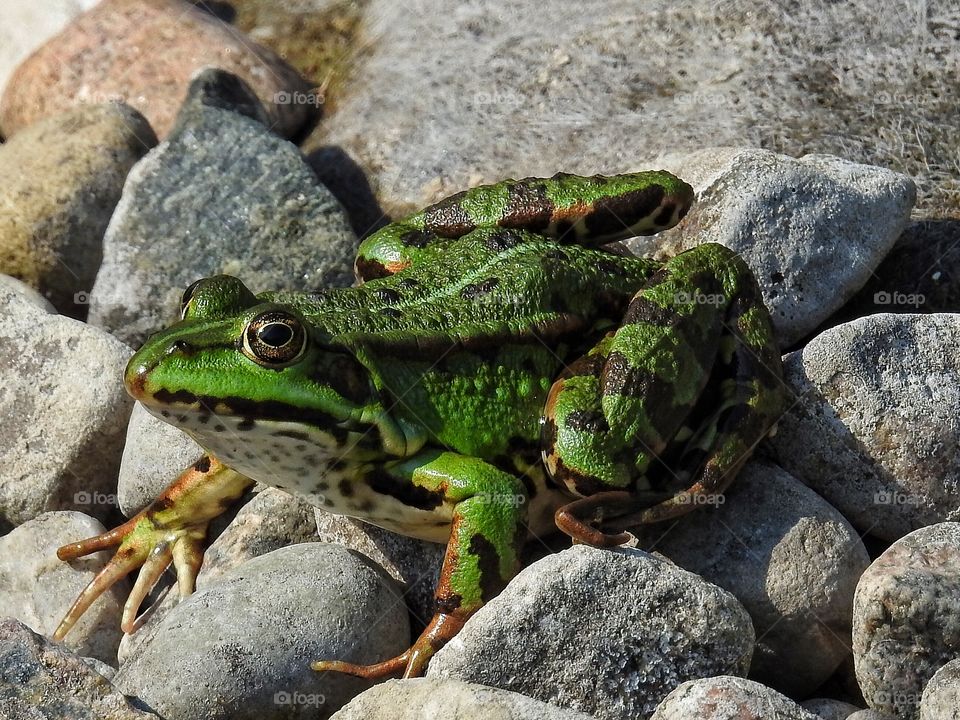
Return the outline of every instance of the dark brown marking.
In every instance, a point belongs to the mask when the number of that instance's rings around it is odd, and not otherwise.
[[[352,497],[354,493],[354,489],[351,482],[345,478],[339,481],[338,485],[338,489],[341,495],[346,498]]]
[[[508,228],[525,229],[536,232],[542,231],[548,227],[553,213],[554,207],[547,195],[545,186],[540,182],[522,180],[508,187],[508,198],[503,217],[499,222],[500,226]]]
[[[380,494],[395,498],[406,505],[427,511],[435,509],[443,503],[443,493],[418,486],[407,480],[396,478],[382,468],[377,468],[367,474],[365,478],[370,488]]]
[[[621,233],[655,211],[660,205],[664,197],[664,188],[655,184],[644,188],[627,192],[620,195],[601,197],[594,202],[593,209],[585,218],[585,224],[589,233],[594,236],[612,235]]]
[[[432,231],[442,238],[458,238],[470,232],[476,228],[475,224],[461,204],[461,200],[465,197],[467,191],[463,191],[447,198],[427,208],[423,213],[424,221],[426,230]]]
[[[309,442],[309,436],[305,433],[299,431],[287,430],[278,430],[273,433],[274,436],[288,438],[305,442]]]
[[[255,426],[255,420],[249,417],[245,417],[237,426],[237,430],[242,431],[247,431],[253,429]]]
[[[501,252],[516,246],[522,242],[522,235],[514,230],[508,229],[500,229],[487,233],[483,240],[485,246],[489,249],[496,252]]]
[[[664,203],[660,210],[654,218],[654,224],[661,226],[669,224],[672,220],[673,214],[676,208],[674,203],[669,201]]]
[[[470,540],[468,552],[477,557],[478,567],[480,574],[480,582],[481,598],[483,602],[487,602],[496,596],[503,588],[505,583],[500,574],[498,554],[495,547],[484,535],[477,533]]]
[[[469,284],[463,287],[460,293],[461,297],[468,300],[473,300],[488,294],[498,286],[500,282],[499,278],[495,277],[491,277],[479,283],[475,283]]]
[[[355,272],[358,277],[366,281],[390,276],[391,274],[380,260],[366,258],[358,255],[355,262]]]
[[[211,462],[209,456],[204,455],[195,463],[193,467],[195,471],[202,473],[207,473],[210,469]]]
[[[400,240],[403,245],[409,247],[413,247],[421,249],[427,246],[431,243],[437,241],[437,235],[426,230],[419,229],[415,229],[405,232],[400,236]]]
[[[378,301],[388,304],[395,304],[401,301],[401,296],[399,292],[390,288],[378,288],[373,294]]]
[[[600,433],[608,432],[610,428],[606,418],[601,410],[580,409],[570,412],[565,418],[565,425],[570,429],[581,432]]]

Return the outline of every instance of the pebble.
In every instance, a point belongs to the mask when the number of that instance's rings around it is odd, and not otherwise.
[[[134,346],[178,318],[181,292],[196,279],[220,273],[238,276],[255,292],[280,289],[314,290],[333,285],[351,285],[356,239],[337,200],[320,184],[295,146],[274,135],[257,118],[262,112],[246,85],[223,71],[207,70],[194,78],[187,101],[170,136],[134,167],[104,241],[104,258],[91,297],[89,320]]]
[[[827,698],[813,698],[800,703],[801,707],[817,716],[823,720],[845,720],[852,714],[860,710],[857,706],[838,700]]]
[[[61,511],[45,513],[19,526],[0,539],[0,609],[41,634],[51,635],[74,600],[112,556],[112,551],[102,551],[68,562],[59,561],[55,553],[59,546],[94,536],[105,531],[104,525],[81,512]],[[95,602],[70,631],[63,641],[66,647],[82,655],[90,656],[111,665],[116,664],[116,652],[121,638],[120,621],[123,604],[131,586],[122,580]]]
[[[856,591],[853,614],[853,646],[857,678],[864,697],[872,710],[913,719],[918,714],[924,689],[930,679],[942,666],[960,656],[960,523],[948,522],[919,529],[898,540],[873,562],[861,578]]]
[[[460,720],[591,720],[591,716],[538,701],[513,692],[449,679],[418,678],[405,680],[392,680],[379,684],[359,695],[333,715],[331,720],[417,720],[446,717]]]
[[[943,665],[931,678],[924,689],[921,699],[919,720],[960,720],[960,657]]]
[[[115,478],[132,401],[124,391],[121,377],[131,350],[108,334],[73,319],[50,313],[16,291],[0,284],[0,314],[6,319],[0,328],[0,396],[0,524],[18,525],[48,510],[77,509],[106,521],[116,509]]]
[[[492,599],[469,620],[459,634],[430,660],[427,677],[451,677],[520,693],[559,706],[588,713],[601,720],[617,720],[648,716],[665,696],[678,685],[690,679],[718,674],[746,674],[755,637],[748,614],[731,594],[666,561],[636,550],[606,550],[577,545],[562,552],[552,554],[521,571],[498,596]]]
[[[99,266],[104,233],[130,169],[157,141],[147,121],[137,111],[123,104],[94,104],[59,112],[16,135],[0,146],[0,226],[0,272],[17,277],[38,290],[62,312],[75,317],[85,316],[87,299]]]
[[[778,431],[770,441],[781,466],[827,499],[860,531],[891,542],[915,529],[943,521],[960,519],[960,456],[955,451],[960,435],[960,314],[917,315],[884,313],[861,318],[825,331],[800,350],[786,356],[784,366],[785,382],[797,400],[778,423]]]
[[[393,580],[360,554],[327,543],[301,543],[248,560],[220,577],[217,582],[194,593],[171,610],[118,672],[114,683],[125,693],[135,696],[167,720],[278,717],[326,717],[371,683],[339,673],[317,673],[310,668],[311,660],[336,659],[365,663],[383,660],[405,651],[410,641],[408,618]]]
[[[676,688],[657,707],[649,720],[818,720],[817,716],[806,710],[787,697],[759,683],[739,677],[717,676],[687,681]]]
[[[308,83],[271,51],[257,45],[234,28],[200,8],[181,0],[102,0],[94,8],[80,16],[26,59],[12,74],[0,102],[0,128],[10,137],[33,123],[79,105],[121,100],[143,113],[161,139],[169,132],[192,77],[202,68],[215,67],[236,74],[250,84],[267,109],[271,126],[278,134],[288,137],[297,133],[316,109]]]
[[[81,657],[33,632],[25,625],[13,619],[0,619],[0,714],[6,720],[39,720],[43,718],[55,718],[59,720],[137,720],[160,719],[154,714],[138,708]]]
[[[760,459],[747,464],[728,491],[711,505],[695,509],[668,527],[651,526],[643,533],[659,539],[652,548],[680,566],[733,593],[751,615],[757,638],[749,677],[793,697],[806,697],[826,681],[849,652],[850,620],[856,583],[871,561],[859,536],[843,516],[822,498],[779,467]]]

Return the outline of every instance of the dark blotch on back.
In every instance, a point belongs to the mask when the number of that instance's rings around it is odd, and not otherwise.
[[[390,288],[379,288],[374,291],[374,295],[377,300],[386,304],[395,304],[401,300],[401,296],[399,292]]]
[[[387,277],[391,274],[379,260],[369,259],[362,257],[356,257],[355,266],[357,276],[364,280],[370,280]]]
[[[488,294],[499,285],[500,281],[498,277],[491,277],[479,283],[474,283],[464,286],[460,293],[462,298],[470,300],[475,299],[484,295]]]
[[[654,184],[645,188],[628,192],[621,195],[602,197],[594,202],[594,209],[585,218],[586,228],[591,235],[606,235],[620,232],[652,213],[658,208],[664,196],[664,189],[659,185]]]
[[[400,240],[404,246],[413,247],[422,249],[437,239],[436,234],[427,230],[415,229],[407,232],[401,235]]]
[[[599,433],[606,432],[610,429],[606,418],[602,412],[598,410],[590,410],[584,409],[570,412],[565,419],[565,423],[567,427],[575,431]]]
[[[485,237],[483,241],[485,246],[491,250],[501,252],[522,243],[522,236],[514,230],[504,229],[489,232]]]
[[[542,231],[549,226],[553,212],[554,206],[547,196],[545,187],[539,182],[520,181],[509,187],[507,204],[503,216],[499,223],[502,227],[511,228],[527,229],[533,231]]]
[[[209,456],[204,455],[195,463],[193,467],[195,471],[202,473],[206,473],[209,471],[211,463]]]
[[[467,191],[463,191],[447,198],[426,209],[423,214],[426,229],[433,232],[440,237],[453,238],[461,237],[475,229],[475,225],[461,204],[461,200],[465,197]]]

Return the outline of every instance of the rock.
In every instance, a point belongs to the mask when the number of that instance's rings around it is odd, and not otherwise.
[[[428,677],[451,677],[517,692],[549,703],[591,714],[603,720],[646,717],[673,688],[689,679],[721,673],[746,673],[755,636],[748,615],[732,595],[665,561],[638,551],[597,549],[578,544],[528,566],[468,621],[462,631],[430,661]]]
[[[873,562],[861,578],[856,591],[853,616],[853,646],[857,678],[870,709],[911,719],[917,716],[923,691],[929,680],[943,665],[960,656],[960,523],[942,523],[915,531],[897,541]]]
[[[75,17],[95,4],[99,0],[48,0],[43,3],[37,3],[26,0],[6,0],[0,8],[0,94],[1,96],[9,76],[24,58],[50,38],[58,33]]]
[[[49,512],[22,524],[0,539],[0,605],[4,611],[37,632],[51,635],[74,600],[112,556],[112,552],[102,551],[67,563],[57,559],[56,551],[59,546],[103,533],[105,529],[98,521],[79,512]],[[64,645],[78,653],[91,656],[108,664],[114,664],[121,635],[120,619],[129,584],[122,580],[94,603],[65,637]]]
[[[852,714],[847,717],[847,720],[900,720],[898,717],[870,709],[865,709]]]
[[[156,498],[163,489],[180,475],[183,470],[192,465],[205,453],[196,442],[180,429],[150,414],[137,402],[130,416],[118,477],[117,493],[120,509],[127,517],[131,517]]]
[[[693,184],[698,198],[684,221],[671,231],[649,238],[639,238],[626,244],[638,254],[673,255],[705,242],[720,242],[741,254],[758,279],[781,346],[786,348],[804,337],[838,309],[863,286],[904,229],[917,195],[912,179],[883,168],[871,167],[824,155],[809,155],[796,159],[761,149],[711,148],[685,155],[665,156],[656,163]]]
[[[651,720],[768,720],[818,720],[817,716],[807,711],[785,696],[758,683],[738,677],[720,676],[688,681],[678,686],[663,700],[652,715]]]
[[[54,114],[0,145],[0,254],[0,272],[12,275],[40,290],[62,312],[77,317],[85,316],[87,298],[101,260],[103,235],[120,196],[128,171],[157,141],[147,121],[131,107],[116,103],[92,105]]]
[[[38,308],[50,313],[56,313],[56,308],[42,295],[33,288],[20,280],[8,275],[0,274],[0,292],[5,294],[8,290],[20,294],[22,300],[26,300]]]
[[[921,697],[920,714],[920,720],[960,720],[960,658],[949,662],[941,667],[932,677],[926,686]]]
[[[464,4],[455,0],[399,5],[391,0],[370,0],[363,28],[367,51],[306,148],[341,148],[344,165],[358,164],[369,177],[376,198],[389,216],[400,216],[471,185],[529,175],[550,176],[558,171],[609,174],[654,166],[657,155],[716,146],[775,147],[784,154],[831,153],[857,162],[889,167],[916,178],[923,191],[922,206],[943,215],[956,212],[959,182],[950,163],[957,150],[953,127],[958,105],[943,63],[960,61],[960,48],[951,37],[950,20],[930,20],[925,27],[945,56],[926,54],[913,40],[917,29],[900,7],[879,0],[804,6],[734,0],[726,3],[692,0],[679,4],[639,4],[630,0],[592,0],[544,9],[539,3]],[[904,63],[904,47],[917,74],[884,71]],[[344,184],[342,200],[357,188]],[[902,123],[904,115],[914,116],[915,126]]]
[[[544,703],[509,691],[449,679],[418,678],[405,680],[391,680],[377,685],[359,695],[335,714],[331,720],[420,720],[424,718],[450,717],[459,720],[486,720],[491,717],[500,720],[590,720],[590,716]]]
[[[801,707],[824,720],[845,720],[852,714],[860,710],[857,706],[838,700],[827,698],[814,698],[800,703]]]
[[[279,289],[310,290],[351,283],[356,239],[338,202],[318,181],[295,146],[279,138],[248,114],[258,115],[257,101],[236,78],[212,69],[199,74],[191,86],[191,94],[171,135],[134,168],[104,241],[104,260],[91,296],[90,322],[105,328],[133,345],[178,318],[181,292],[195,279],[219,273],[238,275],[254,292]]]
[[[29,628],[13,619],[2,619],[0,623],[0,712],[6,720],[36,720],[40,718],[58,718],[64,720],[146,720],[158,716],[137,708],[112,686],[108,679],[98,673],[81,658],[33,632]]]
[[[308,664],[316,659],[338,659],[369,664],[395,655],[407,648],[410,640],[406,609],[397,599],[397,589],[385,573],[357,553],[326,543],[306,543],[280,549],[250,560],[224,574],[216,583],[195,593],[174,608],[118,673],[114,683],[125,692],[136,696],[168,720],[184,718],[258,718],[275,716],[325,718],[371,683],[339,673],[315,673]]]
[[[109,517],[116,504],[114,478],[120,459],[124,430],[132,403],[124,391],[121,378],[130,350],[116,339],[97,329],[65,317],[49,313],[15,291],[0,287],[0,313],[6,318],[0,329],[0,367],[5,368],[0,378],[0,521],[15,525],[27,521],[48,510],[79,509],[103,520]]]
[[[0,126],[8,137],[40,119],[54,115],[79,104],[120,99],[141,111],[161,138],[169,132],[192,76],[203,67],[217,67],[239,76],[252,86],[267,109],[272,127],[280,134],[288,137],[298,132],[313,112],[308,84],[272,52],[255,44],[231,26],[181,0],[105,0],[76,19],[21,64],[11,77],[0,103]]]
[[[411,611],[417,624],[425,627],[435,611],[434,591],[438,582],[446,546],[400,535],[353,518],[335,515],[319,508],[314,511],[320,540],[339,544],[362,553],[382,568],[403,587],[403,600]]]
[[[917,528],[942,521],[960,519],[960,456],[953,451],[960,437],[960,333],[960,316],[952,314],[912,315],[877,314],[832,328],[784,359],[785,382],[798,399],[779,422],[779,430],[770,442],[782,467],[823,496],[859,529],[891,542]]]
[[[750,677],[795,698],[809,695],[829,677],[849,652],[850,620],[856,583],[870,561],[861,539],[845,519],[823,499],[777,466],[758,460],[747,465],[718,505],[697,509],[676,521],[669,531],[654,525],[643,533],[659,539],[652,548],[680,566],[733,593],[750,614],[758,640],[754,650]]]

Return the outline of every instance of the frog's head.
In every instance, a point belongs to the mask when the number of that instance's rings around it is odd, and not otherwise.
[[[331,345],[325,334],[291,306],[259,299],[239,280],[229,276],[216,276],[193,283],[182,296],[182,321],[155,335],[131,358],[124,375],[127,392],[154,414],[190,433],[212,452],[226,444],[235,447],[256,436],[300,433],[329,439],[330,443],[343,444],[349,431],[358,430],[364,410],[375,395],[367,371],[347,350]]]

